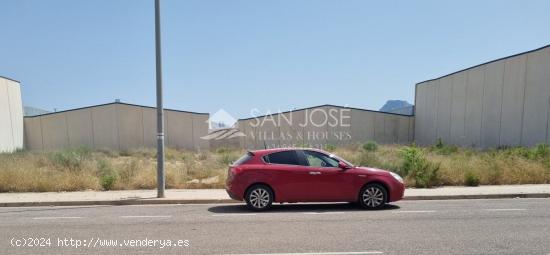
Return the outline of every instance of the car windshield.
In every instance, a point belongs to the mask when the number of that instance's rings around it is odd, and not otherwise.
[[[333,158],[339,161],[341,161],[350,166],[350,167],[354,167],[354,165],[346,160],[336,155],[331,153],[330,155],[329,153],[329,157]]]

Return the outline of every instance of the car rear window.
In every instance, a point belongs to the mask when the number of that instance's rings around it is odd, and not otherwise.
[[[266,161],[266,163],[277,164],[298,165],[299,165],[299,162],[296,154],[295,151],[281,151],[264,156],[264,161]]]
[[[245,163],[254,156],[253,155],[251,152],[247,152],[247,153],[238,159],[231,165],[236,166],[237,166]]]

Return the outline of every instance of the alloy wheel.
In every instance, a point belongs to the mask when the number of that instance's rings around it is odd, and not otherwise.
[[[255,208],[260,209],[262,209],[268,206],[270,201],[270,195],[268,191],[262,188],[256,188],[250,192],[249,200],[251,205]]]
[[[370,208],[375,208],[383,204],[384,202],[384,192],[379,188],[375,186],[370,186],[372,187],[367,187],[364,191],[362,195],[362,198],[363,204]]]

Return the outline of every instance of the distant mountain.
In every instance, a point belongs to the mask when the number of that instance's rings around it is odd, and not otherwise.
[[[213,122],[210,122],[211,127],[209,128],[212,129],[218,129],[229,128],[230,126],[223,122],[217,122],[211,121]]]
[[[412,115],[413,113],[413,105],[403,100],[388,100],[384,105],[379,111],[384,112],[397,113],[401,114]]]
[[[50,113],[50,111],[48,111],[38,108],[27,106],[22,107],[24,108],[24,116],[34,116],[43,114]]]

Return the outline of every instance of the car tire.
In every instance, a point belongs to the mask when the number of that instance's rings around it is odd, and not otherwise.
[[[249,209],[256,211],[263,211],[268,210],[272,206],[273,198],[274,198],[273,191],[268,186],[264,185],[254,185],[248,189],[245,195],[245,200]]]
[[[388,200],[388,193],[386,189],[381,184],[371,183],[373,184],[368,184],[362,188],[359,195],[358,202],[363,208],[368,209],[380,209],[385,205]]]

